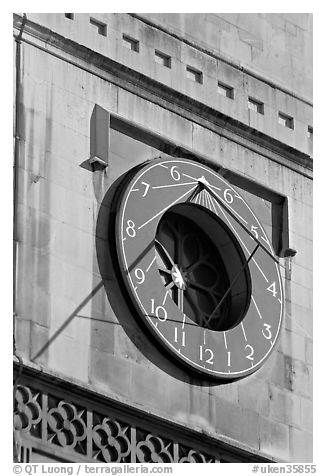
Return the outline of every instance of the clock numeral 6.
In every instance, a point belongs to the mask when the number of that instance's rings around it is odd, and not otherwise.
[[[234,198],[232,194],[231,193],[230,194],[231,190],[227,188],[227,189],[224,190],[224,197],[225,201],[229,204],[233,203]]]
[[[151,299],[151,313],[155,315],[161,322],[165,322],[167,318],[167,313],[166,309],[162,306],[159,306],[161,305],[155,307],[154,299]]]
[[[200,356],[200,360],[205,360],[206,363],[209,364],[213,365],[214,354],[212,350],[209,348],[207,348],[203,349],[203,346],[200,346],[199,352]]]
[[[178,166],[173,166],[170,171],[172,177],[175,181],[179,181],[181,178],[181,176],[178,170],[177,171]]]

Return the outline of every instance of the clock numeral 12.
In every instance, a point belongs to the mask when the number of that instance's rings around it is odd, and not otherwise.
[[[205,360],[206,363],[213,365],[214,354],[212,350],[209,348],[207,348],[203,349],[203,346],[200,346],[199,352],[200,356],[200,360]]]
[[[180,331],[181,343],[181,344],[184,348],[185,344],[185,331]],[[178,329],[179,328],[175,327],[174,340],[177,344],[178,343],[178,339],[179,335]]]

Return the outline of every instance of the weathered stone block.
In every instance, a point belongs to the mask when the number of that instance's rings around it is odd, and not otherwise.
[[[301,423],[302,429],[310,433],[314,432],[313,431],[313,399],[301,398]]]
[[[164,374],[159,370],[148,368],[146,368],[142,365],[135,364],[131,365],[126,360],[126,364],[130,368],[131,374],[131,397],[134,402],[145,407],[149,412],[152,409],[158,409],[162,412],[167,412],[167,390],[168,386],[172,384],[171,378]]]
[[[16,350],[17,354],[21,357],[29,360],[30,356],[30,349],[31,341],[30,343],[31,338],[30,333],[31,335],[31,321],[29,320],[23,319],[17,316],[16,316],[14,324]]]
[[[311,397],[312,391],[312,384],[311,380],[312,374],[312,368],[305,363],[298,360],[293,359],[289,356],[285,356],[285,362],[286,384],[286,388],[294,392],[299,395],[307,397]]]
[[[128,397],[131,393],[130,384],[131,368],[129,363],[123,359],[117,358],[107,353],[91,347],[90,352],[89,383],[99,390],[103,390],[112,394],[113,395]]]
[[[199,153],[218,161],[219,152],[220,146],[220,136],[209,130],[204,128],[197,124],[193,124],[193,149]]]
[[[312,337],[313,333],[313,321],[311,313],[311,309],[305,306],[301,306],[292,302],[291,307],[291,316],[290,316],[292,324],[293,329],[303,335],[307,335],[308,337]]]
[[[255,376],[251,376],[246,379],[238,383],[239,403],[240,408],[246,408],[251,410],[265,417],[269,417],[270,407],[270,392],[268,383],[266,381],[255,378]]]
[[[313,299],[312,288],[310,287],[308,288],[295,283],[291,283],[291,292],[292,302],[301,306],[306,307],[312,309],[313,303]]]
[[[235,383],[219,385],[218,386],[212,385],[210,386],[209,391],[214,397],[215,398],[220,400],[224,400],[230,403],[237,404],[238,404],[239,400],[239,386],[242,382],[233,382]]]
[[[308,365],[312,365],[313,363],[313,343],[311,338],[306,338],[306,357],[305,361],[306,361]]]
[[[227,437],[246,442],[245,444],[258,450],[259,446],[259,422],[260,418],[258,413],[246,408],[243,408],[239,405],[228,403],[228,402],[216,399],[216,433],[227,436]]]
[[[293,393],[288,391],[274,386],[270,386],[270,416],[269,418],[273,421],[293,426],[300,428],[302,424],[301,417],[301,398]]]
[[[206,389],[199,389],[195,387],[187,386],[189,387],[185,387],[185,391],[189,396],[189,406],[190,404],[188,420],[191,424],[202,431],[213,433],[216,427],[216,423],[218,422],[217,413],[217,398],[211,394],[206,391]]]
[[[40,325],[36,323],[31,323],[31,340],[30,357],[31,361],[45,366],[49,364],[49,350],[48,345],[50,337],[49,328]]]
[[[273,454],[274,457],[279,460],[291,461],[295,461],[290,454],[289,427],[286,425],[281,423],[275,422],[265,419],[260,419],[259,424],[259,447],[262,452],[269,454]]]
[[[99,351],[103,351],[109,354],[114,354],[114,348],[115,336],[114,338],[116,323],[108,321],[104,322],[97,319],[91,318],[90,337],[90,345]]]
[[[148,360],[144,356],[140,350],[135,343],[140,340],[141,341],[143,336],[140,334],[138,338],[134,329],[133,330],[133,339],[132,341],[122,326],[116,325],[114,330],[115,338],[115,355],[120,358],[124,358],[136,363],[143,363],[148,364]]]
[[[167,387],[167,404],[171,418],[176,420],[184,424],[189,424],[189,418],[191,401],[189,387],[185,382],[175,379],[174,379],[173,383]]]
[[[49,256],[40,255],[36,250],[28,246],[19,245],[19,263],[20,267],[17,279],[17,292],[16,311],[19,316],[39,323],[44,326],[48,326],[51,318],[51,308],[50,279],[49,277],[50,273]],[[25,278],[32,275],[39,276],[37,280],[33,281]]]
[[[296,332],[291,331],[284,328],[281,333],[281,349],[284,353],[286,355],[290,356],[295,359],[300,360],[304,362],[306,354],[306,346],[305,337]]]
[[[290,449],[291,461],[298,463],[309,463],[313,461],[313,453],[312,438],[312,434],[308,432],[295,429],[297,428],[290,427]]]

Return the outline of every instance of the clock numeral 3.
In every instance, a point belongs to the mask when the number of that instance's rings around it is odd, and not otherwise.
[[[213,359],[214,359],[214,355],[213,351],[209,348],[207,348],[203,349],[203,346],[200,346],[199,352],[200,356],[200,360],[204,360],[207,364],[211,364],[212,366],[214,364]]]
[[[271,327],[269,324],[264,323],[264,329],[262,331],[263,336],[267,339],[270,340],[272,338]]]

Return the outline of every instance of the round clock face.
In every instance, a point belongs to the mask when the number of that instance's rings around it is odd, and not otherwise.
[[[283,293],[279,267],[267,235],[253,211],[237,191],[222,177],[205,165],[186,159],[153,159],[130,172],[120,186],[116,211],[115,240],[119,268],[125,292],[129,294],[135,312],[152,333],[153,337],[177,360],[198,373],[218,379],[234,379],[246,376],[258,369],[272,351],[279,333],[283,314]]]

